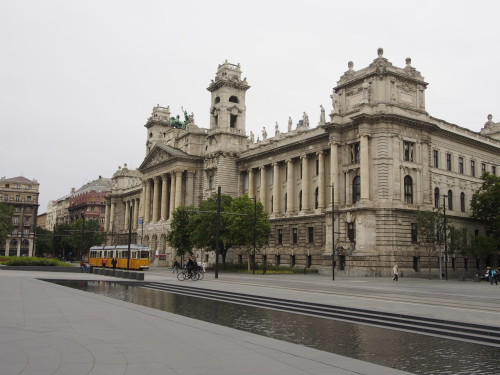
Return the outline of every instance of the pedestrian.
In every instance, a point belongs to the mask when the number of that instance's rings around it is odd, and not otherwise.
[[[203,273],[205,273],[207,265],[207,263],[206,262],[202,262],[202,269]]]
[[[86,273],[87,271],[87,266],[83,258],[80,263],[80,266],[82,270],[82,273]]]
[[[103,258],[102,261],[102,267],[105,268],[106,267],[107,259],[108,258]]]
[[[113,257],[111,264],[112,262],[112,267],[114,271],[116,269],[117,261],[116,257]]]
[[[393,276],[392,280],[394,281],[398,281],[399,270],[397,265],[396,264],[393,268]]]
[[[498,285],[497,281],[497,277],[498,271],[494,269],[491,269],[490,272],[490,282],[492,286],[494,281],[496,285]]]
[[[174,259],[173,268],[173,273],[177,273],[179,272],[180,264],[177,260],[178,259]]]

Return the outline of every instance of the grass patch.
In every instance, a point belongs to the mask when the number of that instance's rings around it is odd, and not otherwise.
[[[266,264],[266,274],[317,274],[319,269],[313,268],[278,266]],[[254,271],[248,269],[248,265],[244,264],[226,263],[225,268],[221,271],[226,272],[251,273]],[[255,274],[263,274],[263,264],[255,264]]]
[[[61,261],[56,259],[48,258],[26,257],[2,257],[0,260],[0,264],[8,266],[52,266],[56,267],[66,266],[70,266],[72,265]]]

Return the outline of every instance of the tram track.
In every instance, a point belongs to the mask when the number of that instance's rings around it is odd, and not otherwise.
[[[485,345],[500,347],[500,327],[430,318],[347,307],[291,300],[233,292],[205,289],[183,285],[178,285],[156,282],[141,283],[141,287],[177,294],[214,300],[224,302],[270,309],[320,318],[339,320],[351,323],[370,325],[388,329],[403,330],[403,331],[477,343]]]

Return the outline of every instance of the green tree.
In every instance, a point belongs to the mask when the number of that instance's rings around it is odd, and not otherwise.
[[[61,223],[54,226],[54,232],[53,245],[56,257],[64,257],[62,256],[68,257],[70,252],[74,253],[74,249],[71,240],[71,232],[72,228],[70,224]]]
[[[192,255],[193,243],[191,239],[190,221],[190,217],[194,208],[190,206],[180,206],[173,213],[173,219],[171,225],[171,229],[168,233],[166,238],[168,245],[176,250],[176,255],[181,257],[182,260],[186,254]]]
[[[105,233],[100,231],[100,226],[97,220],[93,219],[87,220],[79,219],[71,226],[71,235],[70,237],[72,246],[76,251],[77,258],[83,257],[89,250],[91,246],[104,244],[105,240]]]
[[[492,238],[497,245],[496,250],[498,250],[500,239],[500,176],[496,176],[487,172],[482,175],[483,182],[482,186],[474,194],[471,200],[472,217],[485,223],[486,235]]]
[[[12,206],[0,202],[0,243],[3,244],[12,230],[12,218],[13,210]]]
[[[271,227],[268,215],[261,202],[255,202],[246,195],[234,199],[231,203],[229,209],[231,216],[229,223],[229,231],[228,235],[231,239],[232,245],[240,246],[246,249],[248,262],[248,268],[250,271],[250,254],[253,252],[255,244],[255,251],[258,252],[262,249],[262,247],[268,244]]]
[[[418,241],[427,256],[428,262],[429,279],[431,278],[432,260],[433,256],[437,255],[437,248],[441,241],[440,235],[441,229],[439,226],[442,221],[441,214],[440,216],[441,209],[434,209],[431,211],[418,211],[416,216]]]
[[[36,240],[35,238],[36,245],[36,251],[39,257],[45,254],[55,255],[54,251],[53,240],[53,232],[41,227],[36,227]]]
[[[191,239],[195,247],[202,248],[212,251],[216,251],[216,237],[217,195],[215,194],[209,198],[200,202],[197,212],[193,212],[190,221]],[[232,240],[229,231],[229,224],[232,219],[232,215],[227,215],[221,214],[221,220],[219,243],[219,247],[222,258],[222,264],[224,269],[227,252],[232,247]],[[232,196],[221,194],[221,213],[228,212],[232,201]]]

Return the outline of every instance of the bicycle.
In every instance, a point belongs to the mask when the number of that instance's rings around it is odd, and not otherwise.
[[[179,281],[183,281],[187,279],[192,279],[190,280],[195,281],[203,279],[203,273],[196,270],[192,270],[190,273],[188,270],[184,269],[177,274],[177,278]]]

